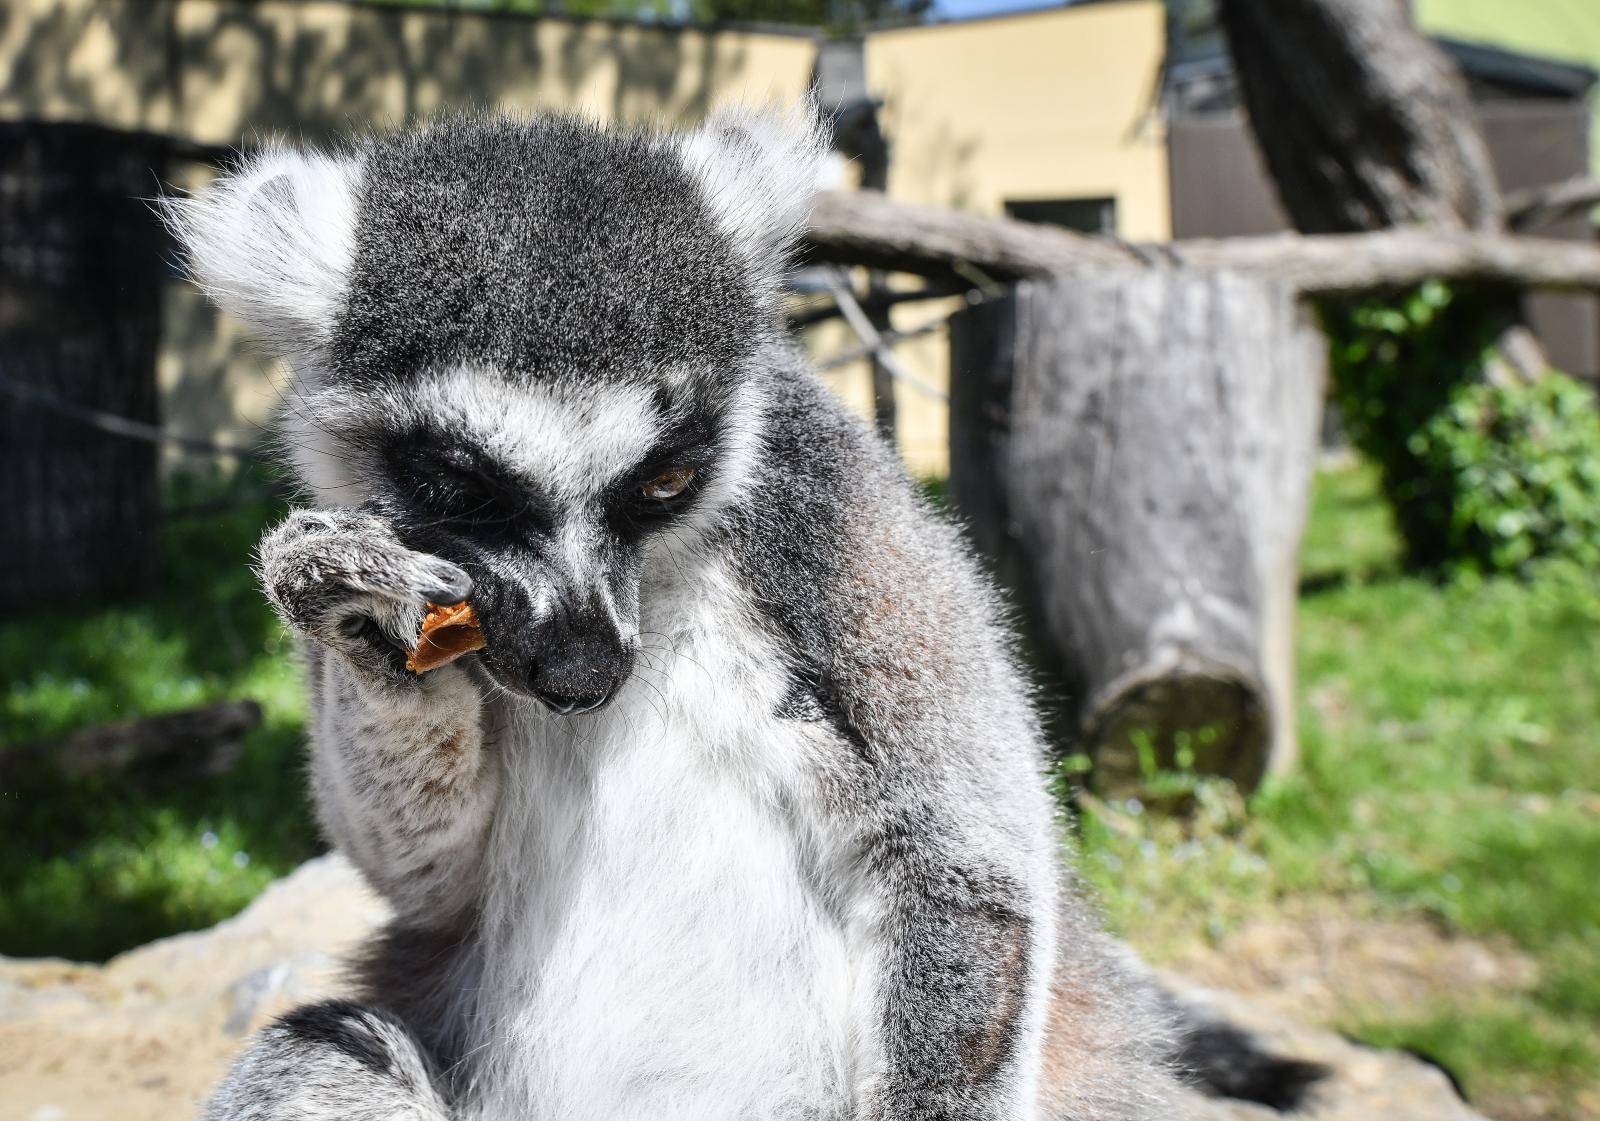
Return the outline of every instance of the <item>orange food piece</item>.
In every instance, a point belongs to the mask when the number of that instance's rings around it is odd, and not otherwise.
[[[487,644],[471,605],[464,603],[442,606],[429,603],[415,649],[408,655],[406,667],[416,673],[424,673],[444,665],[463,655],[483,648]]]

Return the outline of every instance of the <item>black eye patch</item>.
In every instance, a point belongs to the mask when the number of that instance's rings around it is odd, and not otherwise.
[[[636,470],[622,477],[607,493],[605,504],[608,521],[615,532],[627,539],[634,539],[690,507],[716,474],[717,450],[714,444],[673,444],[659,444]]]
[[[549,524],[549,516],[530,488],[514,479],[475,448],[420,434],[389,446],[384,456],[400,500],[436,519],[471,529],[509,529],[522,523]]]

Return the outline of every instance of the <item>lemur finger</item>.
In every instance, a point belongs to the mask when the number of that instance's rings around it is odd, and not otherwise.
[[[439,558],[425,556],[421,583],[418,589],[424,599],[428,602],[444,605],[456,604],[465,601],[473,590],[473,582],[468,574],[457,566]]]

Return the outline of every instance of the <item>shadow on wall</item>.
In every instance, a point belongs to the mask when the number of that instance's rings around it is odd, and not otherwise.
[[[948,122],[939,120],[931,131],[932,139],[912,166],[895,169],[898,175],[910,175],[922,182],[936,185],[936,197],[941,205],[960,210],[976,208],[980,201],[974,164],[982,144],[982,137],[971,133],[961,134]]]
[[[22,0],[0,7],[0,118],[87,122],[173,139],[177,156],[198,156],[200,163],[173,166],[166,186],[184,189],[202,182],[226,151],[276,135],[315,145],[456,109],[567,110],[629,123],[696,120],[724,97],[799,94],[808,83],[814,51],[811,38],[591,20],[535,19],[506,14],[397,9],[324,0]],[[163,421],[171,431],[249,441],[277,398],[267,363],[239,328],[191,297],[175,274],[165,285],[160,358]],[[162,189],[162,176],[151,169],[150,195]]]
[[[315,141],[431,115],[449,107],[570,108],[617,120],[685,119],[703,115],[721,92],[741,87],[752,77],[791,97],[803,92],[811,65],[811,38],[597,20],[536,19],[501,13],[380,8],[331,0],[58,0],[24,0],[0,14],[0,70],[8,75],[0,96],[4,116],[78,120],[221,145],[272,132]]]

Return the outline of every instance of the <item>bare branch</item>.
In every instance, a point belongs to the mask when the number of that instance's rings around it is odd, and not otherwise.
[[[1349,235],[1282,235],[1139,245],[1011,220],[900,203],[873,192],[826,193],[819,198],[808,239],[813,260],[858,264],[953,282],[963,267],[974,267],[997,279],[1010,281],[1116,267],[1145,268],[1175,264],[1248,273],[1282,281],[1304,295],[1341,295],[1409,286],[1430,278],[1487,281],[1532,288],[1600,291],[1600,247],[1579,241],[1530,238],[1490,233],[1396,229]]]
[[[1543,227],[1600,206],[1600,179],[1589,177],[1577,177],[1560,182],[1509,193],[1504,199],[1508,225],[1514,230],[1527,230]]]
[[[1112,243],[1046,226],[894,201],[877,192],[823,192],[813,209],[809,258],[822,262],[863,265],[914,273],[949,282],[959,282],[963,266],[974,266],[996,279],[1007,281],[1073,271],[1091,265],[1114,265],[1129,260],[1127,252]]]
[[[1524,287],[1569,290],[1600,290],[1600,247],[1569,240],[1523,238],[1497,234],[1396,229],[1349,235],[1259,237],[1174,243],[1173,249],[1182,260],[1196,266],[1253,273],[1279,279],[1305,295],[1347,295],[1382,289],[1407,287],[1429,279],[1485,281]]]
[[[969,288],[965,285],[927,285],[916,290],[900,291],[893,290],[867,294],[858,298],[858,303],[867,312],[879,311],[908,303],[944,299],[960,295]],[[790,313],[787,320],[789,328],[793,330],[804,328],[838,317],[842,314],[837,303],[828,303],[821,306],[806,308]]]
[[[830,272],[829,285],[842,314],[869,353],[888,370],[893,377],[910,385],[927,395],[941,401],[948,401],[948,395],[908,371],[893,352],[891,343],[873,324],[845,282],[834,272]]]

